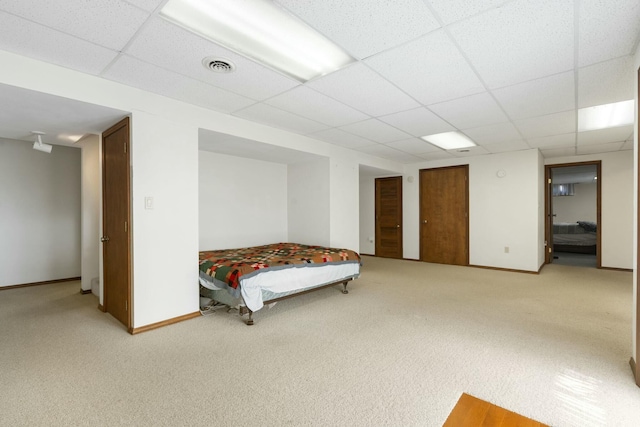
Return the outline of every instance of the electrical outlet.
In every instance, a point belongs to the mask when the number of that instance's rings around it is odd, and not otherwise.
[[[149,196],[148,196],[146,197],[145,198],[145,209],[150,210],[152,210],[154,207],[154,202],[153,197]]]
[[[504,253],[509,253],[510,249],[508,246],[505,246],[504,249]]]

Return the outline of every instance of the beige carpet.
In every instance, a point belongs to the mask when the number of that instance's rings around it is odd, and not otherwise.
[[[628,362],[631,352],[632,273],[552,265],[535,275],[364,257],[363,276],[352,284],[348,296],[332,288],[288,300],[255,314],[256,326],[248,327],[235,315],[220,312],[132,337],[110,316],[98,311],[95,296],[79,294],[79,282],[0,291],[0,426],[37,425],[192,425],[250,425],[441,426],[463,391],[551,426],[637,426],[640,419],[640,389],[634,385]]]

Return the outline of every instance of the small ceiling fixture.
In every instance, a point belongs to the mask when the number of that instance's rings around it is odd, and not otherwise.
[[[41,137],[46,134],[45,133],[40,131],[32,131],[31,133],[36,136],[37,140],[35,141],[33,145],[33,149],[47,153],[51,153],[52,149],[52,145],[44,143],[43,144]]]
[[[218,73],[230,73],[235,71],[236,67],[234,63],[229,60],[225,58],[215,57],[207,57],[202,60],[204,67],[211,71]]]

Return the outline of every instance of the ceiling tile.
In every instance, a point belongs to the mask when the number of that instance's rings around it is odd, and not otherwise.
[[[493,94],[511,119],[521,119],[575,109],[575,91],[574,72],[571,71],[499,89],[493,90]]]
[[[479,146],[476,146],[458,150],[448,150],[454,157],[468,157],[482,155],[490,154],[490,152],[483,147]]]
[[[413,163],[421,160],[420,158],[401,151],[396,150],[387,146],[379,144],[374,145],[360,148],[356,149],[358,151],[373,155],[379,157],[404,163]]]
[[[460,129],[479,127],[508,121],[509,120],[489,93],[482,93],[442,103],[428,106],[428,108],[447,121]]]
[[[631,134],[632,136],[634,125],[632,125],[596,130],[578,133],[578,146],[609,143],[616,142],[623,142],[627,140]]]
[[[434,146],[419,138],[412,138],[399,141],[396,141],[385,144],[390,147],[410,154],[422,154],[436,151],[440,151],[440,149]]]
[[[578,108],[588,107],[633,99],[634,99],[634,86],[635,82],[634,63],[633,57],[629,56],[615,59],[587,67],[579,68],[578,73]]]
[[[147,24],[127,50],[127,54],[164,68],[199,80],[256,100],[262,100],[273,96],[297,86],[299,82],[258,64],[246,58],[168,22],[160,18],[156,18]],[[235,64],[236,68],[234,72],[226,74],[216,73],[205,68],[202,63],[203,59],[212,56],[228,59]]]
[[[336,127],[368,119],[369,116],[343,104],[342,103],[309,88],[303,86],[299,86],[289,91],[269,99],[264,102],[282,109],[317,121],[332,126]]]
[[[134,35],[150,14],[130,4],[120,0],[96,0],[88,2],[84,0],[62,0],[52,1],[30,0],[0,0],[0,9],[46,26],[114,50],[121,50]]]
[[[598,154],[608,152],[619,151],[625,143],[623,142],[615,142],[611,143],[601,144],[597,144],[582,146],[577,146],[577,154],[579,155],[594,154]]]
[[[427,0],[431,5],[442,21],[446,25],[475,15],[483,12],[489,9],[496,8],[510,0],[487,0],[479,1],[457,0]]]
[[[410,135],[376,119],[371,119],[340,127],[341,130],[381,143],[390,142],[409,138]]]
[[[540,148],[542,149],[572,147],[576,145],[576,132],[571,133],[563,134],[535,138],[531,138],[527,140],[528,145],[533,148]]]
[[[310,120],[265,104],[254,104],[254,105],[234,113],[233,115],[253,121],[288,130],[303,134],[312,133],[327,128],[326,125]]]
[[[347,148],[354,149],[376,144],[375,142],[335,128],[328,129],[308,135],[310,137]]]
[[[638,25],[640,21],[640,2],[636,0],[618,0],[614,2],[598,0],[580,0],[579,5],[579,11],[578,24],[579,28],[578,41],[579,50],[578,57],[579,66],[587,65],[634,53],[633,50],[636,45],[640,29]]]
[[[428,161],[432,161],[446,159],[454,158],[454,156],[448,152],[443,150],[439,150],[435,152],[431,152],[418,155],[420,158]]]
[[[402,89],[411,94],[424,105],[431,104],[485,91],[485,88],[453,42],[449,38],[444,31],[437,31],[412,42],[375,56],[365,61],[368,65]]]
[[[308,86],[347,105],[372,116],[386,115],[418,107],[418,103],[410,97],[363,64],[359,63],[313,81],[307,83]]]
[[[553,0],[517,0],[503,6],[452,25],[449,31],[485,82],[491,88],[502,87],[573,69],[574,59],[574,47],[573,2],[560,2]]]
[[[465,129],[463,132],[475,142],[480,145],[495,144],[512,141],[520,140],[523,138],[513,124],[509,122],[500,123],[484,126],[469,129]]]
[[[576,128],[576,111],[568,111],[516,121],[514,123],[526,139],[563,134],[575,132]]]
[[[414,136],[418,137],[428,135],[451,131],[457,129],[424,107],[417,108],[389,115],[378,117],[378,119],[383,121]]]
[[[320,1],[276,0],[281,4],[359,59],[365,58],[376,53],[393,47],[427,33],[440,26],[422,0],[396,0],[392,2],[381,0],[369,0],[365,4],[360,0],[328,0]]]
[[[117,52],[107,49],[69,35],[0,11],[0,49],[77,70],[87,73],[97,75],[117,56]]]
[[[511,141],[507,141],[503,142],[484,145],[483,146],[488,152],[493,153],[511,152],[512,151],[526,150],[532,148],[523,140],[515,140]]]
[[[164,0],[126,0],[127,2],[147,11],[151,12],[155,10],[160,4],[164,2]]]
[[[575,147],[568,147],[566,148],[562,148],[540,149],[540,151],[545,159],[552,158],[574,156],[578,153]]]
[[[207,84],[200,81],[182,76],[178,74],[141,61],[131,57],[124,55],[105,73],[104,77],[113,80],[148,91],[161,94],[176,99],[207,108],[222,112],[229,113],[253,104],[255,101]]]

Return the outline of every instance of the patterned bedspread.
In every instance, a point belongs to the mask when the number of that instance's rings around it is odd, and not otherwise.
[[[225,283],[236,290],[241,277],[255,274],[263,271],[300,266],[307,266],[314,264],[361,263],[359,254],[351,250],[313,246],[291,243],[279,243],[264,246],[210,251],[203,251],[199,253],[199,271]]]

